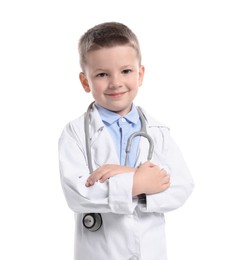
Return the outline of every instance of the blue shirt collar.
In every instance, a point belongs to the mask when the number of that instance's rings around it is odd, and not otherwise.
[[[128,122],[135,124],[139,121],[139,115],[136,106],[133,104],[130,112],[124,116],[122,116],[103,107],[97,104],[95,104],[98,111],[103,122],[105,122],[110,125],[111,125],[121,118],[121,117],[125,118]]]

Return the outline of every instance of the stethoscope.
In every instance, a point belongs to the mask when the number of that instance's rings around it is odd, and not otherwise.
[[[141,129],[142,130],[132,133],[128,139],[126,149],[125,165],[128,166],[129,162],[129,156],[133,139],[138,136],[142,136],[146,138],[148,140],[149,144],[148,154],[147,157],[147,161],[150,161],[152,158],[154,148],[154,144],[152,139],[150,135],[148,133],[147,135],[146,124],[146,120],[143,114],[143,113],[139,107],[137,107],[141,123]],[[91,174],[93,171],[92,160],[91,151],[90,136],[89,132],[90,114],[93,108],[93,106],[95,102],[92,102],[89,106],[85,115],[84,124],[85,135],[86,149],[87,160],[88,162],[88,167]],[[82,221],[85,228],[93,232],[98,230],[102,225],[102,218],[100,213],[87,213],[89,214],[85,214]]]

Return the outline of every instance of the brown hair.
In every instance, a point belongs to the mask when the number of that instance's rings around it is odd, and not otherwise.
[[[115,22],[105,22],[107,23],[102,23],[95,26],[91,28],[82,35],[79,41],[78,47],[80,59],[80,66],[83,71],[86,63],[86,57],[88,52],[100,49],[106,47],[112,47],[120,45],[129,45],[135,49],[139,59],[139,64],[141,64],[141,53],[139,43],[136,35],[125,25],[121,23]]]

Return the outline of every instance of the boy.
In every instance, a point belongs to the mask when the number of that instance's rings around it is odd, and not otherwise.
[[[143,81],[144,73],[144,67],[141,63],[141,53],[137,37],[128,27],[120,23],[110,22],[97,25],[90,29],[80,38],[79,45],[80,63],[82,70],[79,76],[81,84],[87,93],[91,92],[95,102],[90,106],[88,113],[69,123],[64,129],[59,141],[59,150],[61,181],[64,193],[69,206],[74,211],[76,223],[75,238],[75,260],[125,260],[130,259],[153,260],[167,260],[164,227],[164,213],[182,206],[193,190],[193,182],[180,152],[170,136],[168,128],[152,118],[144,111],[137,108],[133,102]],[[133,137],[129,156],[128,165],[126,165],[126,146],[132,133],[140,131],[143,123],[146,123],[146,131],[154,147],[152,159],[147,159],[149,144],[146,137]]]

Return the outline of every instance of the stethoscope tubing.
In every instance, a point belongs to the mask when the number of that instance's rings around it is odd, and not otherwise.
[[[143,114],[143,113],[139,107],[137,107],[141,123],[141,130],[133,133],[134,134],[131,134],[127,141],[126,152],[125,165],[128,166],[129,160],[129,155],[131,150],[132,142],[135,137],[140,136],[144,137],[148,140],[149,144],[149,148],[147,157],[147,161],[150,161],[152,159],[154,148],[154,144],[153,140],[149,134],[147,134],[146,124],[146,120]],[[93,108],[93,106],[95,102],[92,102],[89,106],[85,114],[84,124],[85,136],[86,151],[88,166],[90,174],[93,172],[92,157],[91,153],[90,134],[89,128],[90,120],[90,113]],[[83,222],[83,226],[88,230],[92,232],[99,230],[102,225],[102,217],[100,213],[89,213],[84,215],[82,222]]]
[[[128,166],[129,160],[129,154],[131,150],[132,142],[133,139],[138,136],[142,136],[146,138],[148,140],[149,144],[149,148],[148,152],[147,161],[149,161],[152,159],[154,147],[154,144],[153,140],[149,134],[147,134],[146,125],[146,120],[144,117],[143,113],[139,107],[137,107],[141,123],[141,130],[134,133],[129,137],[127,142],[126,151],[125,165]],[[93,172],[92,159],[90,144],[90,135],[89,131],[90,117],[90,113],[93,108],[93,106],[95,102],[92,102],[89,106],[86,112],[85,117],[84,123],[85,137],[86,151],[88,166],[90,173],[92,173]]]

